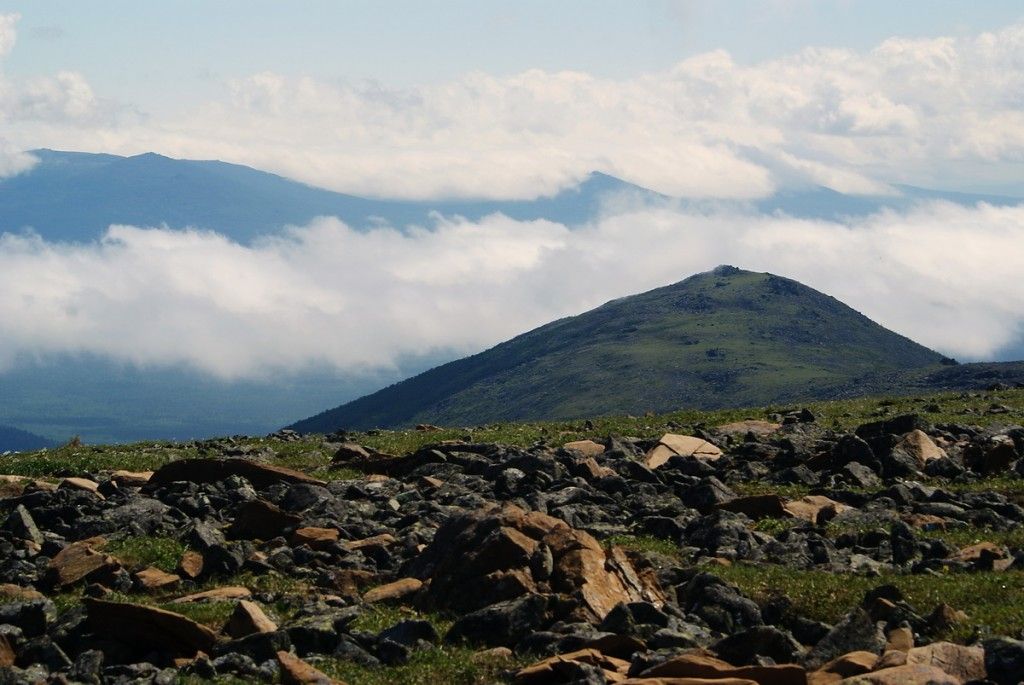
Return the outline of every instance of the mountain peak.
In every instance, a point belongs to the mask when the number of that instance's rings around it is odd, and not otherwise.
[[[882,388],[898,373],[940,367],[942,356],[882,327],[833,298],[788,278],[722,266],[669,286],[612,301],[586,313],[550,323],[476,355],[440,367],[295,425],[296,430],[328,432],[340,428],[396,427],[416,424],[471,425],[509,420],[562,419],[697,407],[751,406],[842,394],[846,385],[855,381],[870,390],[874,381]]]

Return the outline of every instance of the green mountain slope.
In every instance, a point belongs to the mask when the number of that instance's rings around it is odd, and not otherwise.
[[[882,327],[837,300],[791,280],[768,274],[721,267],[670,286],[616,300],[584,314],[553,322],[479,354],[437,368],[294,425],[301,432],[325,432],[343,428],[397,427],[420,423],[471,425],[496,421],[570,418],[651,411],[660,412],[682,407],[718,408],[834,396],[848,383],[869,390],[903,373],[941,370],[942,356]]]
[[[54,446],[52,442],[42,437],[20,429],[4,425],[0,425],[0,453],[11,451],[15,452],[37,450]]]

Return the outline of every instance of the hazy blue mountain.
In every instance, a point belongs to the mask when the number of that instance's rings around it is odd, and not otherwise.
[[[217,161],[178,160],[151,153],[128,157],[103,154],[35,150],[40,162],[27,172],[0,181],[0,232],[31,227],[48,240],[87,241],[97,238],[111,223],[143,226],[196,227],[214,230],[243,243],[259,235],[278,232],[285,224],[303,225],[316,216],[334,216],[359,229],[384,222],[397,227],[429,224],[432,211],[473,220],[498,212],[518,220],[546,219],[575,226],[598,216],[604,200],[612,195],[626,193],[639,200],[669,200],[665,196],[596,171],[579,184],[550,197],[524,201],[456,200],[411,201],[364,198],[321,189],[248,167]],[[750,205],[756,210],[810,218],[835,218],[868,214],[886,206],[900,210],[921,199],[939,198],[965,205],[983,201],[998,204],[1016,204],[1021,199],[938,191],[902,186],[903,196],[868,197],[844,195],[823,187],[784,190]],[[702,208],[708,203],[676,198],[680,206]]]
[[[892,391],[891,379],[906,371],[940,371],[944,357],[879,325],[835,299],[789,279],[725,266],[649,292],[615,300],[583,314],[555,321],[481,353],[446,364],[362,398],[293,425],[303,432],[329,432],[339,428],[403,427],[420,423],[462,426],[516,420],[576,418],[601,415],[668,411],[684,407],[714,408],[829,398],[846,384],[859,383],[866,392]]]
[[[16,428],[10,426],[0,425],[0,453],[11,451],[13,452],[37,450],[54,446],[53,442],[35,434]]]

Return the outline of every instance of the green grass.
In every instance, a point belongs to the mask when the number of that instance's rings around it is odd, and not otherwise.
[[[432,649],[416,652],[408,663],[401,666],[373,669],[360,666],[352,662],[338,659],[316,660],[316,667],[328,675],[341,680],[349,685],[444,685],[484,685],[497,682],[509,682],[506,672],[526,664],[520,660],[506,661],[480,658],[477,652],[467,648],[443,646]]]
[[[121,561],[123,565],[132,568],[140,566],[152,566],[169,573],[174,572],[183,554],[187,549],[184,544],[172,538],[154,537],[131,537],[120,540],[112,541],[106,546],[104,551]]]
[[[675,542],[651,536],[614,535],[606,538],[604,542],[608,546],[618,546],[628,550],[646,553],[653,553],[670,557],[680,557],[680,548]]]
[[[737,564],[731,567],[715,568],[714,574],[735,585],[754,600],[762,603],[776,595],[784,595],[792,600],[797,611],[813,619],[834,623],[860,603],[868,590],[886,584],[893,584],[902,591],[908,603],[925,617],[938,603],[945,603],[968,614],[968,623],[956,628],[949,636],[958,639],[965,639],[978,625],[982,633],[1017,635],[1024,627],[1024,603],[1015,600],[1024,592],[1024,571],[908,575],[885,574],[875,577],[819,571],[797,570],[778,566]]]

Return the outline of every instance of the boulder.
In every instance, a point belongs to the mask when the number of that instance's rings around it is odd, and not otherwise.
[[[204,559],[201,553],[194,550],[186,550],[183,554],[179,562],[178,567],[179,574],[190,579],[196,579],[202,574],[204,567]]]
[[[515,675],[513,682],[517,685],[545,685],[572,681],[579,670],[578,665],[583,664],[595,667],[601,672],[612,676],[625,674],[629,667],[629,662],[607,656],[594,649],[583,649],[577,651],[549,657],[519,670]]]
[[[182,657],[193,657],[200,651],[209,653],[216,642],[216,634],[210,629],[179,614],[153,607],[136,604],[112,602],[90,598],[85,598],[85,604],[91,628],[98,633],[144,651],[152,650]]]
[[[664,464],[674,456],[693,457],[703,460],[712,461],[719,459],[722,455],[722,449],[699,437],[671,434],[665,434],[653,448],[646,453],[644,460],[645,465],[651,468],[656,468]]]
[[[563,449],[578,453],[585,457],[594,457],[605,453],[605,447],[599,443],[591,440],[578,440],[563,444]]]
[[[364,601],[371,604],[382,602],[397,601],[414,594],[420,590],[423,586],[423,582],[415,578],[404,578],[399,580],[376,587],[366,592],[363,596]]]
[[[563,521],[539,512],[528,512],[507,503],[452,517],[437,532],[433,540],[411,566],[412,575],[429,582],[425,602],[435,609],[455,611],[472,611],[494,603],[533,593],[560,593],[574,598],[577,618],[598,622],[619,602],[650,601],[660,604],[664,598],[652,577],[637,570],[623,552],[616,548],[607,550],[589,534],[572,528]],[[541,557],[549,555],[551,563],[540,563]]]
[[[673,657],[640,673],[640,678],[699,678],[717,681],[729,678],[752,681],[761,685],[807,685],[807,676],[803,667],[793,664],[766,666],[747,666],[737,667],[725,661],[703,654],[685,654]]]
[[[46,580],[50,586],[58,589],[68,587],[87,579],[91,580],[109,575],[121,567],[115,558],[98,551],[107,543],[103,537],[95,537],[70,544],[59,552],[50,560],[46,574]]]
[[[281,684],[286,685],[342,685],[340,682],[331,678],[296,656],[286,651],[277,651],[276,656],[280,669]]]
[[[945,642],[936,642],[926,646],[912,648],[907,653],[907,665],[924,665],[936,667],[949,674],[963,681],[984,679],[986,675],[984,650],[980,647],[971,647]]]
[[[224,632],[233,638],[239,638],[256,633],[268,633],[277,631],[278,627],[275,622],[271,620],[259,606],[253,602],[246,600],[240,600],[224,627]]]
[[[69,477],[61,480],[58,486],[59,489],[71,489],[90,493],[101,499],[105,498],[99,491],[99,484],[92,480],[84,478],[73,477]]]
[[[9,533],[16,539],[33,543],[36,545],[42,545],[44,539],[42,534],[31,515],[24,505],[19,504],[8,516],[3,526],[3,530]]]
[[[756,521],[765,518],[790,518],[794,515],[785,508],[785,502],[780,496],[773,494],[765,494],[739,497],[720,504],[716,507],[736,513],[741,513]]]
[[[867,651],[877,655],[881,654],[886,644],[886,637],[880,628],[863,608],[856,608],[831,630],[805,657],[804,664],[808,669],[818,669],[826,663],[844,654],[856,651]]]
[[[305,545],[313,549],[321,549],[339,541],[339,530],[332,528],[303,527],[295,530],[291,537],[290,542],[291,546],[298,546]]]
[[[244,587],[238,586],[225,586],[190,594],[174,599],[170,603],[175,604],[196,603],[214,601],[229,601],[249,598],[252,594],[250,590]]]
[[[963,685],[961,680],[933,666],[907,664],[906,665],[883,669],[841,680],[839,685]]]
[[[941,448],[925,433],[919,429],[914,429],[902,437],[896,444],[895,448],[914,458],[919,468],[924,468],[927,462],[936,459],[946,458],[946,452]]]
[[[1017,640],[1004,637],[986,639],[983,643],[985,667],[987,672],[987,678],[999,685],[1018,685],[1024,671],[1024,641]]]
[[[791,500],[785,503],[784,508],[792,517],[802,519],[815,524],[822,523],[851,508],[847,505],[835,501],[827,497],[819,495],[808,495],[796,500]]]
[[[244,458],[197,458],[169,462],[155,471],[144,488],[149,491],[174,482],[216,483],[233,476],[239,476],[249,481],[254,487],[262,489],[280,483],[292,484],[303,483],[324,486],[324,482],[292,469],[264,464]]]
[[[846,678],[867,673],[873,670],[879,658],[874,652],[857,651],[840,656],[825,664],[817,670],[807,675],[807,685],[833,685]]]
[[[170,588],[180,583],[181,578],[174,574],[167,573],[154,567],[147,567],[133,574],[133,576],[138,586],[143,590],[152,591]]]
[[[238,510],[232,523],[227,530],[228,537],[235,539],[269,540],[284,534],[288,531],[297,527],[301,522],[301,517],[285,512],[275,505],[265,500],[257,499],[243,504]]]

